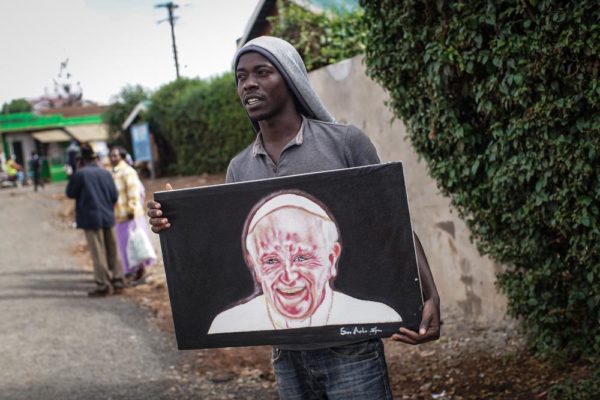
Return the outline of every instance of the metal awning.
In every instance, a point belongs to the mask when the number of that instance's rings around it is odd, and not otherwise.
[[[53,129],[40,131],[32,133],[32,136],[37,140],[43,143],[58,142],[67,142],[74,139],[80,142],[84,142],[105,141],[109,138],[107,126],[103,124],[88,124],[86,125],[79,125],[67,126],[62,129]]]
[[[80,142],[105,141],[109,138],[107,126],[104,124],[92,124],[90,125],[81,125],[67,126],[63,128],[67,131]]]
[[[49,130],[36,132],[31,135],[37,140],[43,143],[60,142],[67,142],[73,139],[68,134],[63,131],[59,129],[55,129],[53,130]]]
[[[147,111],[150,105],[150,101],[149,100],[145,100],[140,102],[134,107],[134,108],[123,123],[121,127],[123,131],[126,131],[129,127],[135,120],[139,114],[143,111]]]

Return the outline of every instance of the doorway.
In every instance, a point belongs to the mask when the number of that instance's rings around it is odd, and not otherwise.
[[[15,156],[15,161],[19,164],[24,167],[24,159],[22,143],[21,141],[14,141],[12,144],[13,149],[13,153]]]

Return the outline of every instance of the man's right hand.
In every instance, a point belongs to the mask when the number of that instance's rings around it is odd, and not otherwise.
[[[151,230],[155,233],[158,233],[162,231],[171,227],[171,225],[168,220],[168,219],[164,217],[161,208],[161,204],[152,200],[147,203],[147,208],[148,210],[147,215],[150,217],[149,222],[151,226]],[[172,190],[172,186],[168,183],[166,185],[166,190]]]

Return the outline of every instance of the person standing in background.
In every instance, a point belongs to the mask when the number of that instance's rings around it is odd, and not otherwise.
[[[118,197],[117,189],[109,172],[99,167],[97,163],[97,157],[92,148],[86,145],[82,145],[79,165],[77,171],[70,177],[66,190],[66,196],[76,200],[76,227],[84,230],[87,243],[92,257],[94,269],[94,278],[97,285],[96,289],[87,294],[91,297],[102,297],[112,294],[119,294],[124,288],[122,264],[119,259],[113,227],[115,223],[114,212],[114,206]]]
[[[17,184],[18,188],[24,184],[24,177],[23,168],[18,162],[17,164],[15,156],[13,153],[10,157],[6,164],[9,180],[14,180]]]
[[[109,156],[112,167],[112,175],[119,194],[117,203],[115,207],[116,229],[116,234],[119,251],[124,267],[125,277],[132,281],[132,285],[143,283],[146,273],[146,269],[157,261],[153,258],[149,258],[138,265],[130,265],[128,260],[127,249],[130,234],[134,229],[141,228],[145,235],[149,234],[143,206],[145,198],[145,192],[144,187],[139,178],[136,170],[125,161],[127,157],[127,152],[122,147],[114,147],[110,149]]]
[[[38,186],[44,188],[44,184],[41,178],[41,159],[37,152],[33,151],[31,154],[30,168],[34,186],[34,191],[38,191]]]

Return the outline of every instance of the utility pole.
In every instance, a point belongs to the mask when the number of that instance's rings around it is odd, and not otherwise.
[[[159,24],[166,21],[169,21],[171,29],[172,43],[176,72],[176,76],[178,80],[180,78],[179,69],[177,50],[175,38],[174,27],[174,22],[178,17],[173,16],[173,9],[180,7],[172,2],[167,3],[155,5],[155,8],[167,8],[168,12],[168,19],[158,21]]]

